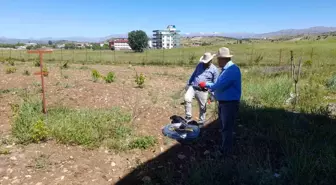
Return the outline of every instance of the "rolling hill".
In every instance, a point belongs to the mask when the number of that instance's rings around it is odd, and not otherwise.
[[[317,27],[313,27],[302,29],[286,29],[273,32],[257,34],[251,33],[226,33],[216,32],[206,33],[202,32],[186,33],[182,33],[182,37],[190,38],[195,37],[221,37],[241,39],[246,38],[274,38],[303,35],[315,35],[322,34],[330,32],[336,32],[336,27],[327,27],[319,26]],[[78,37],[56,38],[50,37],[46,38],[32,39],[22,39],[12,38],[0,37],[0,43],[4,43],[13,44],[20,42],[34,42],[44,44],[50,40],[55,41],[62,40],[82,42],[102,42],[107,40],[111,38],[126,38],[128,34],[114,34],[109,36],[92,38],[84,37]],[[151,33],[147,36],[151,37]]]

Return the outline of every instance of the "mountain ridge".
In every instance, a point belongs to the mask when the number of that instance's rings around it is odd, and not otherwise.
[[[262,33],[244,33],[246,32],[238,33],[240,32],[234,33],[213,32],[207,33],[203,32],[185,33],[180,34],[183,37],[194,37],[201,36],[205,37],[214,36],[228,37],[237,39],[250,38],[256,38],[260,39],[265,37],[267,38],[287,36],[292,36],[308,34],[319,34],[331,32],[336,32],[336,27],[314,26],[316,27],[312,27],[300,29],[284,29],[272,32]],[[33,38],[27,39],[9,38],[3,37],[5,36],[0,37],[0,43],[4,43],[13,44],[20,42],[24,43],[29,42],[33,42],[42,44],[46,44],[49,40],[53,41],[57,41],[64,40],[62,41],[83,42],[102,42],[112,38],[127,38],[127,34],[113,34],[103,37],[84,37],[78,36],[74,37],[54,38],[55,37]],[[151,35],[148,36],[151,37]]]

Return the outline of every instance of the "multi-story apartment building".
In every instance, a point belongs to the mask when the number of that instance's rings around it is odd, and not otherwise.
[[[163,30],[153,30],[154,34],[153,35],[152,44],[153,48],[161,49],[168,49],[180,47],[180,37],[179,30],[176,30],[176,29],[175,25],[168,25],[167,29]]]

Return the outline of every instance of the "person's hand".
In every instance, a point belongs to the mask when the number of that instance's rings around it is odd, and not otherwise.
[[[199,87],[204,88],[206,87],[206,82],[203,81],[199,83]]]

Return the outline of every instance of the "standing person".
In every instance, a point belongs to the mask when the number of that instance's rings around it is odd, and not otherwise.
[[[214,94],[215,98],[218,102],[218,112],[219,120],[222,126],[222,149],[225,154],[229,154],[232,150],[233,144],[233,129],[237,113],[238,113],[242,90],[241,89],[241,73],[240,69],[236,64],[232,62],[231,57],[234,56],[230,54],[230,49],[223,47],[218,50],[217,58],[219,67],[222,69],[217,81],[214,83],[204,81],[199,84],[200,87],[205,88],[209,88]]]
[[[194,97],[197,99],[199,107],[199,120],[198,122],[199,126],[203,126],[205,121],[207,104],[208,96],[208,90],[204,88],[199,88],[198,84],[202,81],[214,83],[217,79],[219,74],[219,72],[217,68],[212,62],[213,57],[217,55],[216,54],[212,55],[212,54],[207,52],[200,58],[200,62],[199,63],[196,67],[189,80],[186,86],[185,101],[185,110],[186,118],[188,121],[192,119],[192,100]]]

